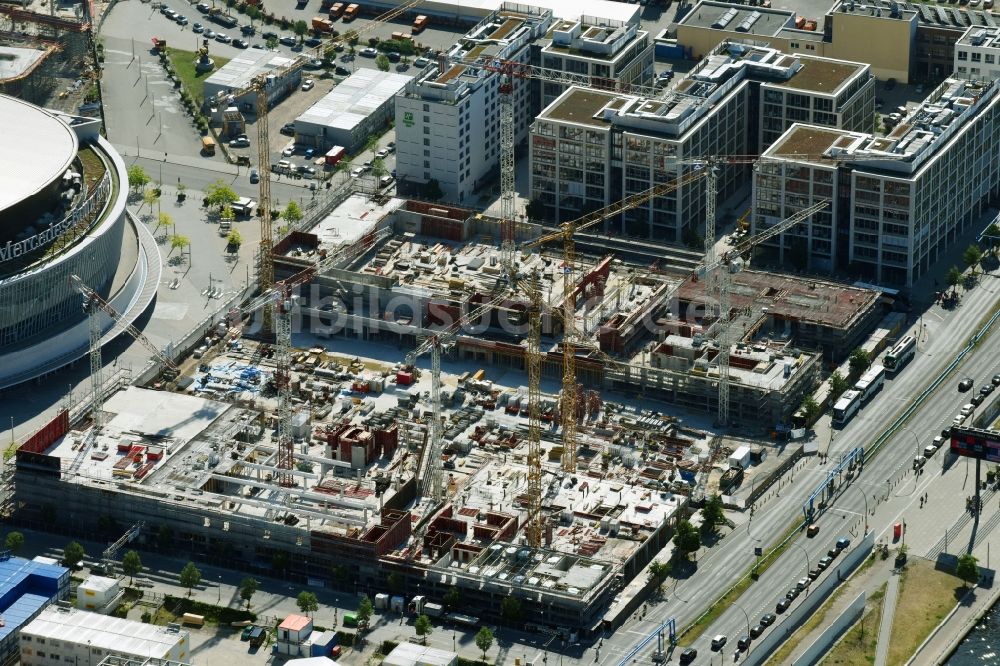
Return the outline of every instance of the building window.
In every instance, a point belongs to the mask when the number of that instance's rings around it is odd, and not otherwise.
[[[423,104],[423,111],[425,112],[429,112],[429,104]]]
[[[430,168],[430,162],[427,160],[425,160],[424,163],[424,167],[425,169]]]
[[[425,126],[423,128],[423,133],[425,134],[429,134],[429,127]]]
[[[993,54],[985,54],[985,63],[988,64],[994,64],[995,62],[995,55]]]
[[[971,58],[972,62],[981,62],[981,53],[975,52],[971,53]]]
[[[957,54],[958,60],[962,61],[966,61],[968,58],[968,52],[964,51],[958,51]]]
[[[798,42],[790,42],[790,47],[793,49],[801,48]]]
[[[428,146],[430,145],[430,141],[428,138],[424,138],[423,140],[423,144],[424,146]]]

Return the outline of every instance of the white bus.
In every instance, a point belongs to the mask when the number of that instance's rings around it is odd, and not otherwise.
[[[916,347],[916,342],[914,336],[908,335],[900,340],[886,355],[884,359],[884,367],[890,373],[896,373],[915,355]]]
[[[885,374],[885,368],[881,365],[872,365],[855,384],[854,389],[862,393],[861,402],[866,403],[881,389],[884,384]]]
[[[833,409],[832,424],[836,427],[841,427],[846,424],[855,413],[859,410],[862,400],[861,401],[862,392],[855,390],[850,390],[845,392],[836,402]]]

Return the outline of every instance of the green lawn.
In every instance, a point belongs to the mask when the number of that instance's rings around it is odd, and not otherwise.
[[[954,575],[934,569],[933,563],[924,559],[911,558],[902,575],[896,608],[893,620],[888,660],[888,664],[903,664],[957,603],[956,593],[962,589],[963,582]]]
[[[198,73],[194,67],[198,56],[195,52],[170,47],[166,50],[168,57],[183,85],[193,99],[199,102],[204,99],[204,81],[213,73],[228,63],[229,59],[215,55],[211,56],[215,64],[215,69],[208,72]]]

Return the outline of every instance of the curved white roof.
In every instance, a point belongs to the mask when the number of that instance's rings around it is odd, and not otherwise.
[[[78,138],[72,129],[49,112],[22,100],[0,94],[0,127],[7,128],[0,132],[0,210],[4,210],[38,193],[63,174],[70,166],[78,151]]]

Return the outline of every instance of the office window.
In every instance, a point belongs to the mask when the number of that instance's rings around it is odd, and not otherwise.
[[[971,61],[974,62],[981,62],[981,56],[982,54],[977,52],[973,52],[971,55]]]
[[[985,63],[990,64],[994,64],[995,62],[995,55],[993,54],[985,54]]]
[[[423,165],[425,169],[430,168],[430,164],[429,160],[425,160]]]
[[[429,138],[424,138],[423,140],[423,144],[424,146],[428,146],[430,145],[430,141]]]
[[[968,59],[968,52],[964,51],[959,51],[957,52],[958,60],[963,61],[969,60]]]
[[[423,128],[423,133],[425,134],[429,134],[430,132],[429,127],[425,126]]]
[[[423,104],[423,111],[425,112],[429,112],[429,104]]]

